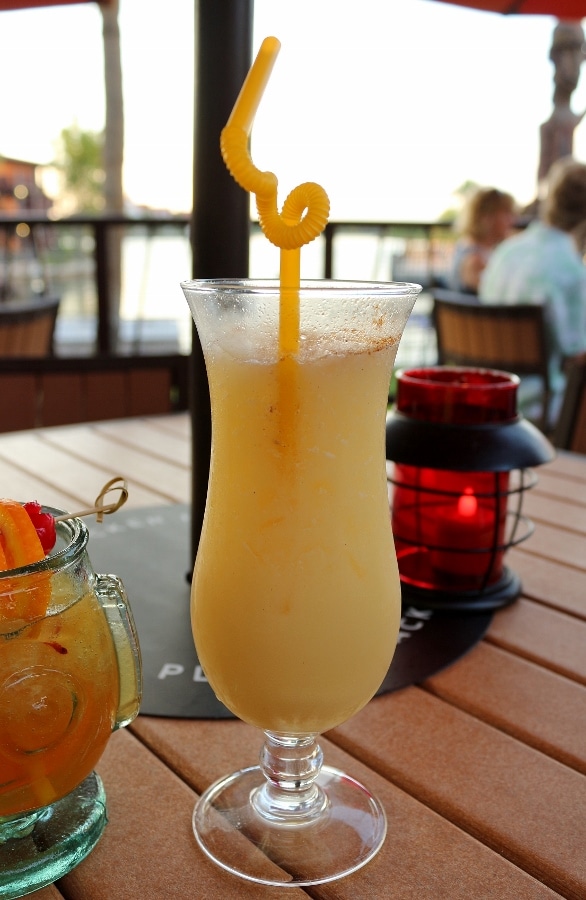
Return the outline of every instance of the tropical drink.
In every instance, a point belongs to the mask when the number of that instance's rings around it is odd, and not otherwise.
[[[79,598],[68,575],[54,577],[50,612],[41,622],[25,625],[14,633],[0,635],[0,816],[6,816],[47,806],[72,791],[92,770],[101,755],[114,727],[119,696],[118,671],[115,652],[107,621],[95,595],[88,592]]]
[[[400,615],[400,593],[387,501],[383,433],[390,373],[399,335],[390,331],[376,337],[305,332],[301,352],[289,377],[296,410],[287,424],[279,412],[282,372],[273,347],[252,347],[235,332],[219,338],[207,362],[214,421],[210,490],[192,590],[193,629],[199,660],[217,696],[241,718],[261,728],[290,733],[322,732],[346,720],[372,697],[386,674],[396,644]]]
[[[39,504],[0,500],[0,898],[16,898],[45,886],[71,870],[94,848],[107,822],[106,797],[101,780],[93,770],[113,730],[129,723],[137,715],[141,694],[140,655],[132,617],[122,583],[115,576],[95,574],[86,551],[90,534],[82,521],[58,510],[44,510]],[[26,507],[37,507],[34,526]]]

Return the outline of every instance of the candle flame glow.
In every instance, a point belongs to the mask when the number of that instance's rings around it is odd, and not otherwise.
[[[465,518],[471,518],[477,514],[478,504],[477,499],[471,487],[467,487],[459,498],[457,504],[457,510],[459,515]]]

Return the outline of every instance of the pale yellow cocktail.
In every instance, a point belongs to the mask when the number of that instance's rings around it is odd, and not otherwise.
[[[400,585],[391,527],[386,478],[385,423],[390,379],[398,343],[419,290],[417,285],[319,281],[284,287],[277,282],[211,279],[182,283],[205,358],[212,408],[212,442],[208,491],[192,586],[192,626],[199,661],[217,697],[237,716],[265,731],[258,767],[249,765],[216,781],[204,791],[193,812],[193,831],[203,852],[227,870],[261,884],[302,886],[322,883],[357,870],[379,850],[387,830],[384,808],[365,786],[324,762],[317,735],[347,720],[373,697],[391,664],[400,622]],[[245,860],[236,832],[258,851]],[[275,864],[264,870],[262,860]]]
[[[357,332],[341,319],[322,333],[303,327],[299,354],[285,386],[294,410],[283,413],[283,378],[274,343],[253,342],[240,336],[240,317],[226,316],[225,333],[216,338],[206,357],[213,412],[213,440],[209,494],[192,589],[192,623],[199,660],[218,698],[239,717],[265,730],[293,733],[322,732],[346,720],[373,696],[387,672],[396,643],[400,616],[400,592],[386,490],[384,427],[389,379],[400,333],[387,317],[373,315],[368,327]]]

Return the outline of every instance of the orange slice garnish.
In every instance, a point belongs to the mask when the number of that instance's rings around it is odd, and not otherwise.
[[[12,500],[0,499],[0,569],[4,571],[29,565],[45,558],[45,553],[35,528],[28,514],[21,504]],[[16,624],[21,621],[28,622],[43,616],[46,611],[50,597],[49,573],[44,572],[36,575],[22,576],[18,579],[6,578],[0,579],[0,623],[8,621]]]
[[[0,499],[0,537],[8,568],[16,568],[36,562],[44,558],[45,554],[40,540],[28,514],[21,504],[12,500]]]

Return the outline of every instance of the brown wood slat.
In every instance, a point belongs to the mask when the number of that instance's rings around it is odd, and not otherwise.
[[[482,347],[487,347],[484,354],[485,358],[507,358],[509,352],[507,346],[502,344],[502,329],[498,328],[498,323],[491,322],[490,318],[486,316],[480,316],[477,322],[474,352],[482,354]],[[474,322],[472,321],[470,326],[474,328]]]
[[[586,774],[586,688],[493,646],[483,642],[455,664],[427,681],[424,686],[434,694],[561,762]]]
[[[444,341],[446,354],[464,352],[468,344],[468,330],[466,326],[466,319],[464,316],[460,317],[447,310],[443,312],[445,324],[445,333]]]
[[[572,503],[582,505],[586,504],[586,483],[575,478],[570,473],[548,467],[536,470],[538,483],[531,493],[543,495],[559,500],[566,500]]]
[[[52,328],[47,329],[43,326],[40,330],[29,334],[29,326],[23,323],[17,323],[6,325],[0,320],[1,327],[0,334],[0,353],[4,356],[12,356],[37,355],[41,356],[46,354]],[[36,324],[35,329],[40,327]]]
[[[171,411],[171,401],[170,397],[171,385],[171,378],[168,369],[158,369],[129,371],[127,388],[128,406],[128,415],[148,415]]]
[[[586,469],[583,456],[560,450],[558,450],[555,460],[542,470],[538,471],[546,471],[564,477],[571,478],[583,484],[586,483]]]
[[[58,297],[43,296],[25,301],[4,302],[0,308],[0,357],[21,357],[42,358],[53,352],[53,335],[60,301]]]
[[[67,373],[45,373],[40,376],[40,401],[39,418],[37,424],[45,426],[67,425],[82,419],[84,411],[84,399],[82,381],[79,373],[69,372]]]
[[[54,321],[50,318],[38,319],[32,330],[30,324],[20,323],[6,328],[6,333],[10,355],[17,356],[44,356],[51,344],[54,327]]]
[[[541,354],[542,350],[540,330],[535,321],[527,320],[519,323],[519,328],[517,334],[513,335],[510,328],[507,324],[503,324],[500,330],[502,339],[507,341],[506,354],[512,360],[519,359],[527,365],[540,365],[542,358]]]
[[[37,377],[33,374],[17,374],[8,376],[2,380],[0,392],[0,429],[8,431],[32,428],[37,423],[38,403],[38,396]]]
[[[75,421],[93,421],[105,419],[121,418],[130,414],[126,396],[126,380],[124,372],[106,371],[104,372],[87,372],[83,380],[84,406],[82,416]]]
[[[578,773],[418,688],[410,688],[376,699],[349,721],[329,735],[336,743],[430,807],[562,895],[580,900],[586,895],[586,858],[583,845],[586,826],[586,780]]]
[[[183,412],[179,412],[169,416],[150,416],[148,422],[149,427],[157,429],[166,432],[172,432],[189,440],[191,439],[191,419],[189,414]]]
[[[6,355],[10,353],[13,336],[13,329],[14,328],[10,327],[0,329],[0,355]]]
[[[586,623],[573,617],[540,605],[524,598],[520,598],[511,606],[495,615],[486,635],[486,639],[499,646],[582,684],[586,684]]]
[[[185,467],[191,467],[191,447],[188,434],[183,432],[182,426],[176,430],[157,427],[156,420],[138,418],[121,423],[115,421],[96,423],[96,431],[114,441],[119,441],[125,445],[134,447],[143,452],[148,448],[149,453],[153,455]]]
[[[82,499],[73,493],[61,491],[42,479],[20,469],[12,463],[0,459],[0,496],[14,499],[24,502],[28,500],[36,500],[47,505],[63,509],[81,509]],[[43,473],[39,471],[39,476]]]
[[[525,552],[521,548],[511,550],[507,556],[507,563],[521,579],[523,594],[530,598],[535,599],[552,607],[586,620],[586,572],[556,563]]]
[[[586,544],[584,535],[550,526],[545,521],[541,521],[528,541],[520,545],[525,552],[571,566],[586,570]]]
[[[508,358],[509,354],[509,348],[501,343],[501,329],[499,329],[497,323],[493,323],[485,316],[479,318],[477,322],[471,321],[471,329],[475,329],[474,353],[489,361],[496,359],[501,359]]]
[[[377,857],[357,873],[332,884],[313,887],[307,891],[319,900],[369,900],[395,897],[404,900],[462,900],[498,898],[502,900],[539,900],[558,896],[495,853],[489,850],[397,788],[368,769],[324,738],[322,744],[327,764],[337,766],[353,777],[363,780],[385,806],[389,822],[388,838]],[[263,734],[237,721],[188,721],[139,717],[132,727],[149,746],[188,782],[206,786],[218,777],[257,762]],[[233,884],[229,898],[240,896],[238,883]],[[392,718],[385,721],[387,729],[392,730]],[[266,896],[259,886],[257,898]]]
[[[586,536],[586,506],[579,503],[555,498],[534,492],[528,492],[525,497],[523,511],[536,523],[548,523],[564,530],[577,531]]]

